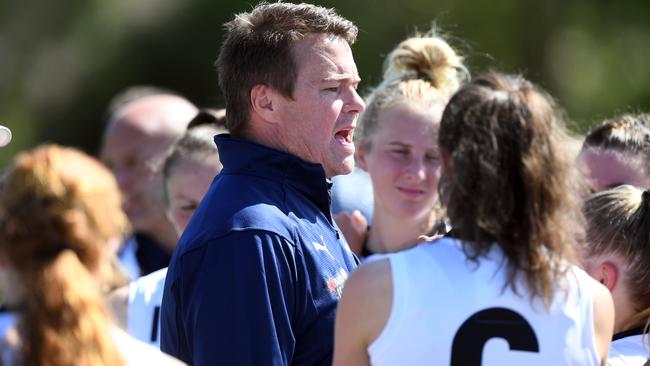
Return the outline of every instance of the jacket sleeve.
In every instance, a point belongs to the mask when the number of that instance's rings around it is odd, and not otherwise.
[[[180,260],[181,269],[178,278],[179,314],[184,326],[192,363],[196,365],[287,365],[291,363],[295,342],[292,326],[295,305],[296,283],[296,273],[295,246],[283,237],[265,231],[248,230],[232,232],[223,237],[211,240],[199,248],[184,254]]]

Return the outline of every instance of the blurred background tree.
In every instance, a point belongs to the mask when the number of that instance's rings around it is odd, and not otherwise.
[[[201,106],[219,106],[222,102],[213,65],[223,36],[223,24],[236,13],[250,10],[256,2],[200,0],[0,0],[0,123],[13,129],[14,139],[10,145],[0,150],[0,170],[19,151],[46,141],[79,147],[90,153],[97,153],[109,98],[128,86],[139,84],[156,85],[177,91]],[[361,92],[380,81],[382,57],[399,41],[416,30],[427,31],[434,20],[454,45],[463,52],[474,75],[489,69],[521,73],[551,92],[568,112],[574,131],[582,133],[606,117],[625,112],[650,111],[650,21],[650,1],[560,0],[494,0],[490,1],[444,0],[431,1],[419,0],[320,0],[313,3],[338,9],[339,13],[355,22],[360,28],[359,39],[353,50],[363,80]]]

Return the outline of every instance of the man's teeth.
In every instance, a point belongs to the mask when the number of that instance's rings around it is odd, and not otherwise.
[[[351,143],[352,141],[352,132],[348,130],[342,130],[335,134],[336,139],[347,143]]]

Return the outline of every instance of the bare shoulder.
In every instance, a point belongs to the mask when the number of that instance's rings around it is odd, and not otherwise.
[[[385,326],[391,311],[392,303],[392,285],[391,268],[389,260],[385,258],[363,264],[353,272],[346,283],[337,313],[335,332],[334,361],[334,366],[361,365],[369,365],[369,357],[367,351],[368,346],[377,338]]]
[[[364,263],[352,273],[345,286],[343,295],[356,302],[368,302],[369,306],[377,302],[376,299],[392,301],[392,272],[390,262],[388,258],[383,258],[378,260]]]

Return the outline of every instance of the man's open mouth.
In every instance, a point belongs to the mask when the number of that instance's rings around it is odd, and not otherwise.
[[[338,131],[335,135],[336,140],[343,144],[351,144],[353,141],[353,134],[354,128],[350,127],[352,128],[341,129],[343,130]]]

